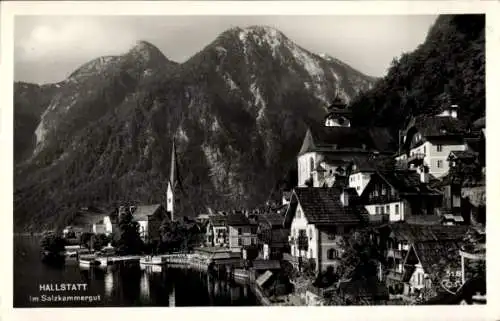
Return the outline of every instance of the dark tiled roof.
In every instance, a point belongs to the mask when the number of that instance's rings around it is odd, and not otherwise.
[[[256,259],[258,260],[254,260],[252,263],[253,268],[257,270],[276,270],[281,268],[281,266],[280,261],[276,260],[270,260]]]
[[[361,152],[378,151],[386,151],[393,150],[394,146],[394,141],[387,128],[373,128],[351,127],[338,127],[316,126],[310,128],[306,134],[299,155],[311,151],[331,152],[334,151],[357,151]]]
[[[447,241],[456,241],[460,240],[464,237],[468,227],[462,226],[427,225],[419,225],[403,223],[395,223],[389,225],[392,237],[393,237],[399,240],[404,240],[410,242],[410,243],[432,241],[436,242]]]
[[[152,205],[141,205],[137,206],[135,211],[133,213],[133,219],[136,221],[143,221],[148,220],[148,217],[155,214],[161,207],[161,204],[154,204]]]
[[[295,193],[307,219],[310,224],[325,224],[348,223],[359,223],[361,220],[361,215],[365,214],[366,210],[363,208],[349,206],[345,208],[341,203],[341,197],[342,189],[338,188],[309,188],[296,188]]]
[[[448,160],[452,159],[450,158],[467,159],[473,159],[477,157],[478,155],[478,153],[468,150],[464,151],[451,151],[448,157]]]
[[[393,171],[377,171],[378,175],[390,185],[397,190],[399,194],[403,195],[407,194],[430,195],[441,195],[438,191],[432,189],[426,184],[422,184],[420,180],[419,174],[414,171],[408,170],[397,170]]]
[[[227,217],[226,215],[222,215],[216,214],[218,215],[209,215],[209,221],[212,226],[225,226],[227,222]]]
[[[227,225],[230,226],[234,226],[251,225],[252,223],[244,214],[240,213],[236,213],[232,214],[229,214],[227,217]]]
[[[283,226],[284,218],[282,215],[275,213],[267,213],[269,214],[264,214],[259,217],[259,221],[261,221],[268,224],[272,227],[278,227]]]
[[[413,244],[414,249],[425,272],[431,274],[435,274],[441,268],[445,267],[458,268],[460,265],[459,246],[460,242],[456,241],[441,241],[435,242],[436,241],[421,242],[417,242]]]
[[[441,137],[453,135],[461,135],[465,134],[466,130],[465,124],[461,121],[459,119],[447,116],[437,116],[419,115],[411,120],[407,128],[407,132],[411,127],[415,127],[422,136],[427,137]]]

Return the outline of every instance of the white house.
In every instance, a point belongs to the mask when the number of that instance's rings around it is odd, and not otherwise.
[[[395,222],[408,220],[412,216],[430,217],[435,215],[434,210],[439,206],[442,195],[439,191],[435,190],[428,185],[427,173],[420,173],[410,170],[379,171],[371,175],[371,179],[364,189],[360,197],[361,201],[369,214],[370,221],[386,221]]]
[[[466,150],[466,145],[465,141],[466,129],[465,125],[457,118],[457,112],[458,106],[452,105],[442,113],[434,116],[420,115],[412,119],[404,131],[403,140],[402,153],[396,156],[396,160],[403,161],[407,163],[409,167],[418,167],[422,165],[428,168],[430,174],[438,178],[446,175],[449,169],[447,158],[451,151],[462,151]]]
[[[322,272],[329,266],[336,267],[343,248],[342,237],[358,226],[366,212],[363,207],[353,205],[357,196],[356,192],[352,189],[330,188],[309,188],[299,187],[293,191],[291,202],[285,217],[285,226],[290,229],[290,241],[291,255],[298,258],[311,259],[315,262],[316,272]]]

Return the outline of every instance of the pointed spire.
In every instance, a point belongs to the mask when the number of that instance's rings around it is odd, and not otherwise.
[[[175,144],[175,140],[173,140],[172,143],[171,159],[170,174],[170,183],[173,189],[176,187],[177,183],[177,161]]]

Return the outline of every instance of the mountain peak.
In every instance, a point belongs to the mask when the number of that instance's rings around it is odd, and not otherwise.
[[[137,41],[135,46],[131,48],[127,54],[145,61],[158,61],[157,59],[168,61],[164,54],[154,45],[147,41],[143,40]]]

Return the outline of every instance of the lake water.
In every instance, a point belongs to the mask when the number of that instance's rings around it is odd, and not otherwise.
[[[120,268],[116,267],[81,269],[75,259],[66,259],[66,263],[62,266],[50,266],[41,262],[40,257],[39,238],[15,236],[14,241],[14,307],[85,307],[96,306],[107,307],[128,306],[132,307],[143,306],[177,306],[181,307],[194,306],[253,306],[260,305],[250,289],[246,286],[216,279],[205,273],[192,270],[155,267],[144,269],[137,267]],[[85,289],[82,285],[79,290],[58,292],[50,291],[39,287],[45,284],[86,284]],[[55,302],[53,301],[75,296],[83,296],[92,297],[93,302],[81,302],[77,301]]]

